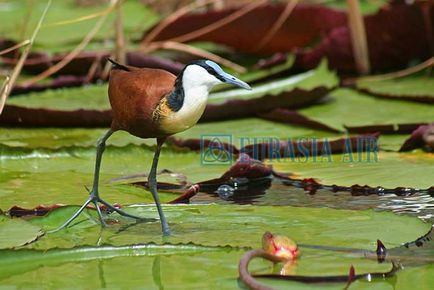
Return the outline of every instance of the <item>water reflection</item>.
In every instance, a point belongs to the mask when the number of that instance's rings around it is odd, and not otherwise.
[[[340,191],[336,192],[322,189],[318,189],[313,195],[301,188],[286,185],[282,183],[273,181],[269,187],[265,189],[265,194],[258,194],[258,192],[250,192],[252,187],[245,188],[241,191],[236,190],[232,193],[237,198],[231,198],[223,200],[216,194],[212,194],[200,193],[190,201],[196,203],[205,203],[209,202],[226,203],[235,203],[242,204],[251,203],[257,205],[285,205],[309,207],[325,207],[337,209],[342,209],[363,210],[370,209],[387,210],[399,214],[405,214],[417,217],[429,223],[434,223],[434,197],[427,193],[417,193],[410,196],[398,196],[394,194],[353,196],[350,192],[344,192]]]
[[[377,207],[379,208],[392,211],[396,213],[404,213],[416,216],[422,219],[427,221],[434,222],[434,198],[427,194],[417,194],[413,196],[400,198],[401,197],[392,196],[390,197]]]
[[[241,204],[248,204],[253,203],[260,197],[266,195],[272,184],[273,179],[270,176],[252,179],[244,178],[231,178],[223,182],[219,180],[215,180],[199,183],[201,191],[209,194],[209,197],[199,197],[198,200],[205,201],[210,201],[221,200]]]

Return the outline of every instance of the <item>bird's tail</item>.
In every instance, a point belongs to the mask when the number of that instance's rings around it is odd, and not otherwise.
[[[131,70],[127,67],[123,65],[118,63],[112,59],[111,58],[107,58],[108,61],[112,63],[112,69],[118,69],[126,71],[130,71]]]

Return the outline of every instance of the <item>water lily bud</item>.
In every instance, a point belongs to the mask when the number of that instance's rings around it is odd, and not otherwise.
[[[274,235],[269,232],[265,232],[263,236],[262,243],[263,250],[273,255],[291,260],[297,258],[300,253],[298,249],[297,244],[289,238],[285,236],[279,235]]]

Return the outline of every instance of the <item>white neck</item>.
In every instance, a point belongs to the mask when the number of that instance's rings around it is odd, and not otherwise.
[[[182,106],[180,110],[171,114],[171,115],[167,120],[164,127],[168,133],[175,133],[183,131],[195,125],[202,115],[205,109],[209,93],[212,87],[222,82],[205,70],[205,69],[198,65],[189,65],[184,71],[182,77],[182,83],[184,94],[184,98]]]

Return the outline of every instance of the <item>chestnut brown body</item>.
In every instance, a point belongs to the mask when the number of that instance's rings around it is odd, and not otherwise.
[[[124,130],[135,136],[143,138],[155,138],[168,136],[160,127],[159,111],[157,108],[162,109],[160,104],[173,89],[175,84],[176,76],[166,71],[158,69],[138,68],[127,66],[129,71],[118,69],[112,69],[110,75],[108,94],[113,112],[113,118],[111,126],[112,130]],[[170,110],[168,107],[164,106],[163,110]]]

